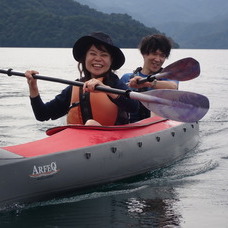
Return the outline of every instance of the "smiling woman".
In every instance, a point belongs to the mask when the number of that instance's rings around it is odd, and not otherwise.
[[[86,36],[84,36],[77,40],[73,48],[73,55],[76,61],[78,61],[78,68],[80,72],[80,81],[84,82],[83,88],[76,86],[69,86],[65,89],[51,101],[44,104],[40,96],[36,79],[32,76],[39,73],[36,71],[30,70],[25,73],[29,86],[31,102],[36,119],[42,121],[59,118],[67,114],[67,124],[88,124],[107,125],[125,124],[129,122],[128,113],[137,111],[139,106],[138,101],[130,99],[128,97],[107,92],[106,94],[102,92],[95,91],[96,86],[98,85],[109,88],[111,87],[124,90],[127,90],[128,88],[113,71],[119,69],[124,64],[125,60],[124,54],[122,52],[118,47],[114,46],[110,37],[106,34],[100,32],[96,32]]]

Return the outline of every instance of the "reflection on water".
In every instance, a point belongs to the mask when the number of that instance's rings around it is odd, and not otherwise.
[[[172,226],[179,226],[180,224],[181,215],[175,205],[178,200],[173,192],[173,188],[168,187],[161,190],[161,188],[157,189],[153,188],[154,192],[150,191],[144,196],[138,195],[132,198],[129,198],[125,203],[127,204],[127,208],[130,218],[133,218],[135,220],[135,224],[131,224],[137,227],[143,227],[146,223],[149,226],[159,227]],[[159,194],[156,192],[159,191]]]
[[[7,213],[0,216],[1,222],[0,224],[7,224],[10,218],[10,224],[24,227],[40,227],[45,224],[45,227],[54,226],[56,225],[66,227],[92,227],[91,224],[95,227],[154,227],[178,226],[181,219],[181,214],[176,204],[178,198],[173,187],[167,186],[161,186],[157,187],[143,186],[139,188],[133,188],[134,184],[130,185],[121,185],[122,190],[118,184],[116,191],[114,186],[110,186],[111,190],[107,187],[101,192],[95,190],[89,193],[51,201],[34,205],[26,206],[22,209],[15,210]]]

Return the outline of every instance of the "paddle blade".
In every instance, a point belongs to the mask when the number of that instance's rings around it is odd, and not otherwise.
[[[203,118],[209,109],[209,102],[208,98],[202,95],[195,93],[183,91],[171,90],[151,90],[143,93],[145,95],[149,95],[150,100],[146,101],[140,101],[144,106],[156,114],[165,118],[166,118],[182,122],[194,122],[198,121]]]
[[[167,79],[179,81],[185,81],[193,79],[199,76],[200,72],[200,63],[193,58],[189,57],[177,61],[169,65],[163,69],[160,73],[153,75],[148,76],[147,78],[143,78],[138,81],[138,84],[141,84],[146,82],[147,81],[152,81],[155,79]]]
[[[167,78],[171,80],[184,81],[190,80],[195,78],[199,76],[200,72],[200,65],[198,61],[193,58],[189,57],[177,61],[169,65],[162,70],[161,73],[156,76],[157,79],[163,78]]]

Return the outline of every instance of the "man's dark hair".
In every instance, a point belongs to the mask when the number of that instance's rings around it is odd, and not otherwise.
[[[159,50],[164,53],[167,58],[170,54],[171,48],[172,46],[170,40],[165,36],[160,34],[156,34],[154,35],[150,35],[143,38],[142,39],[139,45],[139,49],[142,55],[148,55],[157,51],[158,50]]]

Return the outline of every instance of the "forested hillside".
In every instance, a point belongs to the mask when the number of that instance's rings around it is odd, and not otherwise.
[[[123,48],[136,48],[141,38],[141,37],[149,34],[160,33],[157,29],[147,27],[126,14],[106,14],[97,11],[72,0],[0,0],[1,11],[0,18],[0,47],[71,47],[78,38],[94,31],[102,31],[108,33],[113,39],[115,44]],[[173,47],[178,47],[178,45],[174,42]]]
[[[124,0],[126,1],[118,0],[109,1],[105,0],[74,0],[95,9],[107,13],[126,13],[147,26],[154,27],[160,31],[173,38],[180,46],[180,48],[191,48],[224,49],[228,49],[228,0],[192,0],[194,1],[186,0]]]

